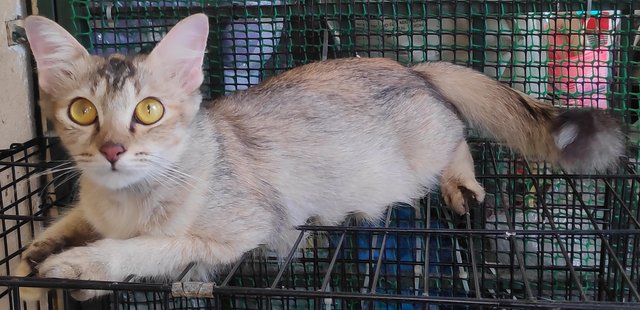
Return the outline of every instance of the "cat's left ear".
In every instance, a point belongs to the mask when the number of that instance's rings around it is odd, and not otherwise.
[[[164,77],[168,77],[172,83],[177,83],[186,92],[192,92],[198,89],[203,81],[202,65],[209,31],[209,23],[206,14],[193,14],[177,23],[157,45],[150,54],[147,60],[154,70],[160,70]]]

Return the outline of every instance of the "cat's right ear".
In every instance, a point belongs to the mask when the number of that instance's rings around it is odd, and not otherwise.
[[[24,24],[25,31],[29,42],[30,47],[37,64],[39,85],[42,90],[49,93],[53,92],[59,85],[63,85],[69,78],[73,78],[74,64],[79,59],[90,56],[87,50],[77,41],[63,28],[56,23],[44,17],[32,15],[26,18]]]

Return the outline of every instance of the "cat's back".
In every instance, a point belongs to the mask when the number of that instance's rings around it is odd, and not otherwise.
[[[332,91],[342,89],[353,89],[353,87],[362,85],[373,86],[382,82],[387,85],[399,85],[406,82],[406,78],[412,71],[396,61],[384,58],[364,58],[354,57],[321,61],[311,63],[291,69],[268,79],[259,85],[248,90],[253,93],[264,93],[270,90],[277,90],[282,91],[291,90],[321,92],[325,90]],[[336,89],[327,89],[328,86],[339,87]]]
[[[337,113],[357,113],[364,116],[378,114],[383,106],[388,110],[390,106],[400,102],[399,97],[408,97],[418,91],[425,91],[425,81],[410,69],[392,60],[383,58],[344,58],[317,62],[294,68],[266,80],[259,85],[217,100],[210,105],[212,115],[235,117],[267,115],[279,118],[303,117],[308,119],[328,117]]]

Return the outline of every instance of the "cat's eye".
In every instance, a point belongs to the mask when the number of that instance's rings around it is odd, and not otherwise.
[[[159,121],[162,117],[164,113],[164,107],[160,101],[154,98],[146,98],[139,102],[136,107],[134,116],[137,121],[142,124],[147,125],[151,125]]]
[[[87,99],[83,98],[78,98],[73,100],[70,105],[68,113],[71,120],[80,125],[86,126],[94,123],[97,118],[97,112],[96,108],[92,102]]]

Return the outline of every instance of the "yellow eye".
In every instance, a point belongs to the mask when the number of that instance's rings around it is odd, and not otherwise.
[[[162,104],[159,100],[152,98],[146,98],[138,103],[135,109],[135,117],[138,122],[145,125],[150,125],[155,123],[161,119],[164,113],[164,108]]]
[[[97,117],[97,113],[96,108],[92,102],[87,99],[83,98],[78,98],[73,100],[69,107],[69,115],[70,119],[80,125],[86,126],[94,123]]]

